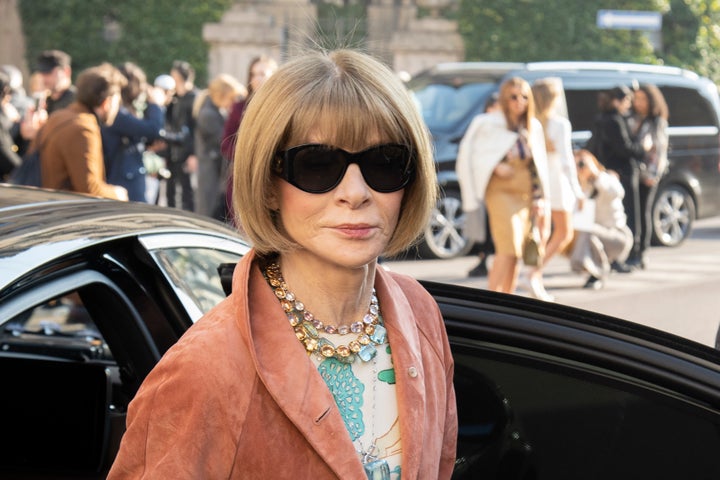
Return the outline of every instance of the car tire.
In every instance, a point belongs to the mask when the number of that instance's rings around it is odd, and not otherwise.
[[[467,255],[473,247],[473,243],[464,236],[463,229],[465,217],[461,204],[460,193],[458,189],[447,189],[439,200],[437,206],[432,213],[430,221],[424,232],[422,241],[418,247],[418,252],[421,258],[447,259]]]
[[[652,211],[652,245],[675,247],[681,244],[691,233],[696,214],[696,208],[694,198],[688,190],[678,185],[667,185],[657,192]]]

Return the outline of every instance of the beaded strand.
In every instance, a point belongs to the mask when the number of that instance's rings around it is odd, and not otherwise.
[[[279,265],[275,260],[267,264],[263,271],[264,276],[278,298],[297,337],[310,355],[317,352],[326,358],[334,358],[343,363],[354,363],[356,356],[365,362],[372,360],[377,353],[376,346],[385,343],[387,332],[381,322],[379,304],[374,287],[369,307],[362,321],[354,322],[349,326],[342,326],[338,327],[324,324],[305,308],[304,304],[291,292],[283,278]],[[357,338],[344,345],[335,346],[329,339],[321,336],[321,332],[344,335],[351,333],[358,334]]]

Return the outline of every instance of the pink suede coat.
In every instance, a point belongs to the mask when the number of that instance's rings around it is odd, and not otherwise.
[[[331,393],[294,334],[277,299],[265,281],[251,251],[236,267],[233,280],[233,294],[192,327],[165,355],[145,381],[129,408],[127,427],[119,452],[108,478],[197,479],[362,479],[367,478]],[[451,476],[456,452],[457,418],[453,383],[453,361],[439,309],[430,295],[413,279],[378,269],[375,285],[391,347],[396,376],[402,447],[402,479],[447,479]]]

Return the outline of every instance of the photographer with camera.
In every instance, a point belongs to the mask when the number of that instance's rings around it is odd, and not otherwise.
[[[109,182],[127,188],[130,201],[148,202],[146,195],[146,181],[147,169],[144,164],[143,155],[148,145],[158,139],[164,123],[164,91],[147,84],[146,75],[140,67],[130,62],[125,62],[118,68],[126,78],[128,83],[121,91],[122,102],[114,124],[102,127],[103,150],[105,165]]]

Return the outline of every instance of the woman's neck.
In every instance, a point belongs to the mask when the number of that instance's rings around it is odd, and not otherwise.
[[[357,267],[351,268],[327,262],[306,253],[301,254],[295,252],[281,255],[278,260],[283,277],[288,287],[313,315],[324,323],[340,326],[347,325],[362,319],[369,307],[375,277],[376,261]]]

